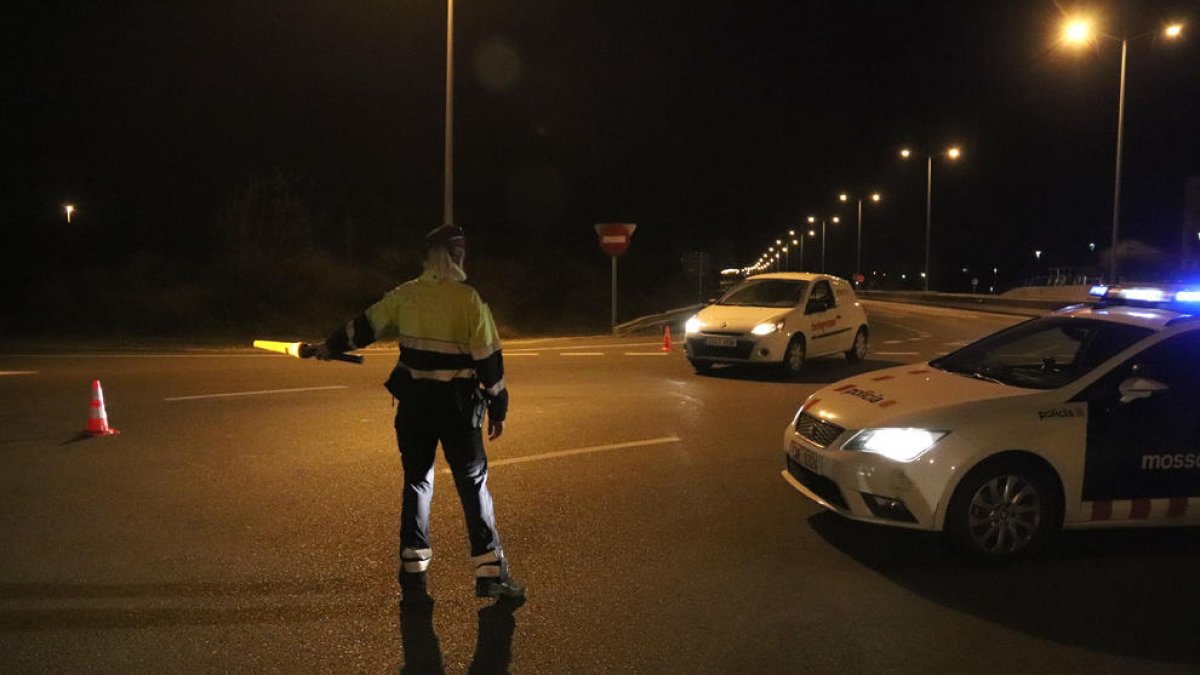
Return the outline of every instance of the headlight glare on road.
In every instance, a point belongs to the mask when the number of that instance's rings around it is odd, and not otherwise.
[[[872,452],[900,462],[909,462],[915,460],[949,433],[945,431],[937,431],[915,428],[878,428],[862,430],[852,437],[842,449],[849,451]]]
[[[695,333],[700,331],[702,327],[702,323],[698,318],[698,316],[693,316],[685,322],[685,333]]]
[[[781,329],[781,322],[765,322],[755,325],[751,331],[752,334],[760,336],[767,335]]]

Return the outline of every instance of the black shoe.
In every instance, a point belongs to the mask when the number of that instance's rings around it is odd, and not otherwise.
[[[403,591],[418,590],[425,593],[427,589],[427,577],[426,572],[421,572],[411,573],[401,571],[399,575],[399,583]]]
[[[501,577],[476,577],[476,597],[492,598],[503,597],[512,598],[525,597],[525,587],[510,576],[506,575]]]

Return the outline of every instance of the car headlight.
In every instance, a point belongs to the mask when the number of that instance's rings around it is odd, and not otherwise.
[[[766,335],[780,330],[783,322],[775,321],[758,324],[752,328],[751,333],[760,336]]]
[[[699,332],[703,325],[696,315],[685,321],[685,333],[692,333]]]
[[[843,450],[869,452],[876,453],[900,462],[910,462],[919,457],[950,432],[944,431],[936,431],[917,428],[876,428],[862,430],[856,434],[843,446]]]

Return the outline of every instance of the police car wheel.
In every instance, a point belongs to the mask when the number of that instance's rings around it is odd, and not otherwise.
[[[955,491],[947,513],[946,534],[961,551],[978,560],[998,562],[1012,560],[1028,555],[1042,546],[1059,527],[1058,496],[1052,480],[1045,472],[1034,465],[1018,461],[1001,461],[979,465],[969,473]]]
[[[694,360],[689,359],[689,361],[694,370],[698,374],[705,374],[711,371],[713,365],[711,362]]]
[[[785,351],[784,357],[781,365],[785,373],[794,377],[799,375],[802,370],[806,356],[806,346],[802,336],[796,335],[788,345]]]
[[[845,354],[847,361],[851,363],[857,363],[862,361],[866,356],[868,345],[868,329],[864,326],[858,329],[852,346]]]

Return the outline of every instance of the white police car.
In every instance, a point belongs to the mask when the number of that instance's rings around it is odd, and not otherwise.
[[[1200,293],[1149,288],[1093,288],[1098,304],[1073,306],[1005,329],[933,361],[870,372],[827,386],[808,398],[784,432],[785,479],[806,496],[847,518],[915,529],[942,531],[961,549],[978,558],[998,560],[1022,556],[1041,545],[1060,528],[1200,524]]]
[[[779,365],[792,375],[799,374],[806,359],[843,353],[850,362],[858,362],[866,356],[869,334],[867,318],[848,281],[830,275],[806,273],[777,273],[750,276],[685,323],[685,348],[689,361],[697,372],[705,372],[718,363]]]

